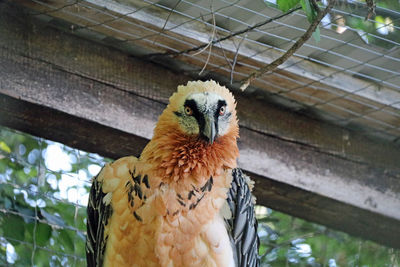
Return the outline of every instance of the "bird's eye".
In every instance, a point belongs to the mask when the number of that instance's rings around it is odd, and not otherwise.
[[[190,116],[191,115],[193,114],[193,111],[190,107],[186,106],[184,110],[185,110],[185,114]]]
[[[225,114],[226,108],[227,107],[224,106],[220,107],[219,111],[219,115],[221,116]]]

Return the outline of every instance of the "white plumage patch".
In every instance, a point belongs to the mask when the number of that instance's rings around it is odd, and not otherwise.
[[[223,100],[224,99],[220,96],[214,93],[211,93],[205,92],[203,93],[199,93],[193,94],[188,97],[189,101],[191,99],[195,101],[197,103],[198,107],[201,112],[205,112],[211,109],[216,105],[219,100]]]
[[[223,206],[222,204],[222,206],[220,210],[220,216],[225,219],[231,219],[232,217],[232,213],[228,204],[225,199]]]
[[[209,248],[211,253],[215,253],[220,259],[224,264],[223,266],[231,267],[235,266],[232,249],[227,231],[226,226],[224,219],[220,216],[216,216],[213,221],[206,225],[204,229],[205,236],[208,241],[210,247]]]

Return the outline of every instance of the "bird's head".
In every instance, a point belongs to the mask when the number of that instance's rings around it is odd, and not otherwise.
[[[233,131],[237,132],[238,126],[235,109],[236,105],[235,100],[229,90],[213,81],[196,81],[188,83],[186,86],[179,86],[177,92],[171,96],[169,105],[160,118],[159,122],[163,128],[167,127],[171,130],[177,130],[188,136],[195,137],[211,145],[224,135]]]
[[[179,106],[178,109],[173,113],[177,116],[178,124],[181,130],[189,135],[197,135],[198,137],[211,144],[217,139],[219,135],[224,135],[227,131],[229,129],[232,112],[227,109],[229,109],[227,101],[220,95],[214,92],[205,92],[189,94]]]
[[[160,176],[168,179],[172,177],[174,181],[178,181],[189,176],[201,179],[213,176],[225,167],[233,169],[236,165],[236,159],[238,155],[237,139],[239,130],[235,107],[235,100],[229,90],[213,81],[197,81],[189,83],[185,86],[179,86],[177,92],[170,97],[169,104],[161,115],[154,131],[154,136],[144,150],[141,156],[144,161],[153,162],[153,166],[157,166]]]

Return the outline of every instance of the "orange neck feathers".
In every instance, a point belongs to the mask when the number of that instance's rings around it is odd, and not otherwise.
[[[163,129],[157,128],[153,138],[142,154],[142,158],[155,165],[154,167],[158,169],[158,173],[162,179],[171,182],[186,178],[190,176],[197,180],[207,179],[211,176],[216,175],[224,168],[232,168],[236,167],[236,159],[239,154],[236,141],[238,134],[238,127],[233,127],[228,133],[218,138],[212,145],[194,136],[189,136],[182,133],[176,126]]]

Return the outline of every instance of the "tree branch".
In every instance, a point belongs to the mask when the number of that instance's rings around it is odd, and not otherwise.
[[[212,45],[216,44],[231,38],[238,35],[248,32],[272,22],[288,15],[302,8],[298,7],[290,10],[280,15],[248,27],[242,30],[235,32],[231,34],[212,41],[199,46],[188,49],[181,51],[174,52],[156,53],[150,54],[143,57],[145,58],[152,59],[152,58],[160,56],[176,56],[184,54],[187,54],[191,52],[197,51],[211,44]]]
[[[277,67],[283,63],[299,49],[311,36],[323,18],[332,8],[334,4],[335,0],[329,0],[327,7],[323,11],[319,10],[317,12],[317,16],[313,22],[310,25],[306,32],[295,42],[291,48],[286,51],[283,55],[269,64],[250,74],[247,78],[242,81],[241,90],[245,90],[253,80],[259,77],[265,73],[271,71],[275,70]]]

